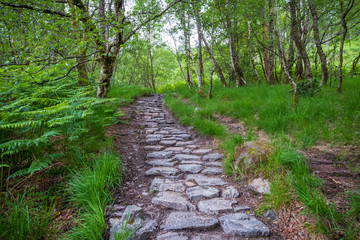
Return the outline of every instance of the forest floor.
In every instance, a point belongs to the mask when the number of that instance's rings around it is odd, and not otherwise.
[[[312,223],[301,213],[303,208],[299,202],[294,201],[289,205],[277,211],[277,218],[271,221],[260,215],[256,215],[256,210],[264,201],[263,196],[257,195],[251,191],[243,180],[226,176],[222,170],[222,153],[217,148],[217,141],[213,138],[200,135],[191,128],[187,128],[180,125],[164,106],[161,94],[152,96],[140,98],[130,105],[121,109],[125,113],[120,122],[109,129],[108,134],[113,136],[116,149],[122,155],[126,171],[121,189],[116,190],[113,207],[107,217],[108,233],[103,237],[114,239],[114,233],[120,228],[124,220],[128,220],[127,226],[130,230],[143,225],[148,227],[137,229],[135,235],[149,239],[244,239],[251,236],[260,239],[308,239],[303,223]],[[238,130],[242,127],[235,124],[233,128]],[[134,204],[138,207],[128,207]],[[141,215],[140,219],[135,218]]]

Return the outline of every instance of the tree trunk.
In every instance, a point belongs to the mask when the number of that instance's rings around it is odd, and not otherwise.
[[[250,21],[248,21],[248,36],[249,46],[249,50],[253,71],[257,79],[258,83],[262,82],[261,81],[260,77],[257,71],[254,58],[252,49],[251,38],[251,28]]]
[[[202,94],[203,89],[204,77],[203,70],[202,51],[202,44],[200,31],[201,29],[201,25],[199,17],[198,12],[195,13],[197,29],[198,37],[198,86],[200,94]]]
[[[269,53],[267,73],[269,83],[273,84],[276,80],[275,81],[274,70],[274,48],[273,44],[274,40],[274,15],[273,0],[269,0],[269,23],[268,27],[269,39],[271,41],[268,45]]]
[[[152,25],[148,24],[148,30],[147,47],[148,53],[150,64],[150,70],[151,84],[153,92],[154,93],[156,93],[155,78],[154,79],[153,62],[152,50],[151,41],[151,26]]]
[[[356,67],[360,59],[360,52],[359,54],[354,60],[352,64],[352,70],[351,77],[354,77],[354,72],[355,74]]]
[[[322,74],[320,86],[326,86],[327,84],[328,79],[329,75],[328,72],[326,56],[322,48],[320,39],[319,35],[318,22],[318,18],[316,10],[312,0],[308,0],[308,3],[313,20],[313,26],[314,38],[317,50],[321,63],[321,72]]]
[[[343,5],[343,0],[340,1],[341,13],[341,25],[343,29],[342,34],[341,44],[340,45],[339,60],[338,75],[339,79],[338,83],[337,92],[340,93],[342,92],[342,84],[343,78],[342,74],[343,56],[343,50],[347,32],[348,30],[347,28],[346,17],[349,12],[352,8],[355,0],[349,0],[348,5],[344,12]]]
[[[287,63],[288,71],[291,77],[293,75],[293,71],[292,69],[295,62],[295,58],[294,45],[292,39],[290,39],[290,45],[288,54]],[[290,79],[287,80],[290,81]]]
[[[110,81],[113,73],[116,57],[117,56],[110,56],[104,55],[106,56],[100,56],[98,60],[100,70],[99,77],[97,93],[97,97],[100,98],[105,98],[109,90],[110,85]]]
[[[263,21],[262,26],[262,30],[263,48],[263,59],[264,65],[263,69],[265,77],[265,79],[268,83],[269,79],[268,73],[269,71],[269,64],[270,60],[269,51],[267,46],[268,36],[268,30],[266,16],[267,16],[266,12],[266,8],[265,3],[262,9]]]
[[[213,80],[213,76],[215,69],[215,67],[213,67],[211,72],[210,75],[210,79],[208,92],[208,96],[211,100],[212,96],[212,92]]]
[[[190,53],[191,49],[189,49],[190,42],[189,37],[189,30],[187,25],[186,16],[186,11],[184,8],[182,13],[181,20],[184,36],[184,43],[186,58],[186,73],[188,85],[189,85],[193,86],[194,84],[193,79],[192,81],[191,66],[191,59]]]
[[[289,3],[290,7],[291,21],[291,33],[299,54],[301,57],[304,63],[305,75],[307,79],[311,82],[312,80],[312,75],[310,61],[303,42],[300,35],[300,31],[298,19],[296,15],[296,4],[297,6],[296,0],[290,0]]]

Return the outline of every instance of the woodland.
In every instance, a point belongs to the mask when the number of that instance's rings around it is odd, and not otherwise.
[[[121,188],[125,167],[111,136],[106,131],[127,113],[117,110],[132,103],[136,98],[161,93],[167,107],[184,126],[191,126],[200,134],[216,139],[225,157],[223,161],[224,173],[238,180],[254,175],[265,176],[270,179],[272,192],[255,211],[260,214],[269,209],[279,210],[289,208],[295,201],[309,220],[305,228],[311,239],[360,239],[360,63],[360,2],[354,0],[42,0],[0,0],[0,206],[0,239],[105,239],[107,229],[106,214],[115,188]],[[259,131],[264,134],[275,150],[268,161],[252,172],[237,171],[233,166],[235,147],[246,141],[257,140]],[[327,181],[340,182],[327,173],[323,177],[316,175],[310,160],[315,153],[322,156],[328,154],[341,173],[346,172],[349,182],[334,192],[328,190]],[[224,119],[230,119],[241,123],[245,131],[241,134],[230,130]],[[132,234],[124,230],[118,239],[127,239]]]

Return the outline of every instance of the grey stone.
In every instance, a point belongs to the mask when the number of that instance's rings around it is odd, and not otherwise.
[[[255,179],[248,184],[249,189],[253,191],[258,194],[271,194],[270,190],[270,186],[268,181],[266,180],[261,179],[263,178],[257,178],[259,179]]]
[[[184,147],[169,147],[164,150],[166,151],[181,152],[184,150]]]
[[[150,192],[155,192],[170,191],[179,192],[183,192],[185,191],[185,187],[183,183],[178,182],[174,182],[168,179],[154,178],[151,184],[150,188]]]
[[[181,161],[200,161],[200,157],[195,155],[181,154],[176,154],[173,158],[173,159]]]
[[[218,197],[219,195],[219,190],[215,188],[211,187],[206,187],[198,186],[196,187],[188,188],[186,191],[186,193],[190,200],[194,201],[198,201],[203,199],[210,198]]]
[[[199,235],[192,238],[191,240],[224,240],[223,236],[218,235],[214,235],[202,234],[203,235]]]
[[[148,146],[144,146],[144,149],[147,150],[159,151],[165,148],[164,146],[158,145],[152,145]]]
[[[247,214],[241,213],[228,214],[230,215],[221,216],[219,219],[221,226],[223,230],[226,234],[231,234],[236,236],[245,237],[266,237],[270,235],[270,230],[265,224],[258,220],[254,217]]]
[[[121,223],[121,219],[119,218],[110,218],[109,220],[110,226],[114,226]]]
[[[212,177],[208,177],[201,174],[191,174],[187,176],[186,181],[190,180],[194,180],[198,185],[203,186],[222,186],[228,184],[225,182],[220,178]]]
[[[273,150],[272,146],[265,142],[259,141],[251,141],[249,142],[244,142],[241,146],[236,148],[234,156],[234,168],[235,170],[244,168],[247,169],[251,167],[256,165],[258,162],[263,161],[268,158],[269,155]]]
[[[147,144],[155,144],[156,143],[157,144],[160,140],[160,138],[147,138],[146,141]]]
[[[147,176],[162,176],[166,177],[171,176],[175,176],[179,171],[178,169],[171,167],[154,167],[145,172],[146,177]]]
[[[205,162],[205,165],[209,166],[222,167],[222,162],[216,162],[218,161],[214,162]]]
[[[203,159],[205,161],[212,161],[210,162],[221,160],[223,158],[223,154],[220,154],[216,153],[214,154],[209,154],[204,156]]]
[[[178,168],[183,172],[193,173],[197,173],[201,171],[204,168],[200,165],[194,164],[182,164],[184,165],[179,165]]]
[[[166,192],[159,192],[157,196],[152,199],[152,203],[158,205],[164,206],[165,207],[182,211],[192,211],[196,210],[196,207],[190,203],[187,199],[183,197],[180,193],[176,192],[164,191]]]
[[[252,209],[248,206],[237,206],[234,208],[234,212],[239,212],[246,211],[246,212],[251,210]]]
[[[240,193],[239,192],[235,187],[231,186],[228,187],[222,191],[222,197],[225,198],[235,198],[239,197]]]
[[[192,141],[178,141],[176,144],[176,146],[182,146],[191,145],[195,143]]]
[[[182,151],[183,154],[187,154],[191,153],[191,149],[187,148]]]
[[[192,187],[196,186],[196,183],[188,181],[184,183],[186,184],[185,185],[188,187]]]
[[[196,149],[198,150],[193,150],[192,153],[197,155],[201,155],[206,154],[212,151],[212,149]]]
[[[147,165],[156,166],[167,166],[171,167],[177,164],[177,161],[175,161],[172,159],[155,159],[157,160],[153,160],[145,163],[149,164]]]
[[[209,214],[213,214],[224,213],[233,212],[233,208],[232,205],[238,203],[234,200],[230,200],[219,198],[213,198],[215,199],[203,200],[198,203],[199,212],[200,211]]]
[[[167,218],[164,224],[160,226],[161,229],[170,230],[175,230],[196,229],[210,229],[216,227],[218,224],[218,220],[215,218],[210,217],[201,215],[197,215],[196,213],[192,212],[172,212]]]
[[[204,163],[201,161],[182,161],[181,164],[194,164],[201,165]]]
[[[170,132],[162,130],[160,131],[158,131],[153,134],[157,134],[166,135]]]
[[[179,233],[173,232],[170,232],[157,236],[156,240],[186,240],[190,239],[188,237],[183,235]]]
[[[147,158],[151,158],[162,159],[171,157],[171,156],[173,153],[173,151],[155,151],[157,152],[152,152],[147,154]]]
[[[176,144],[176,140],[162,140],[164,141],[160,141],[159,144],[169,146],[175,145]]]
[[[277,215],[273,210],[269,210],[265,212],[263,216],[267,219],[265,220],[272,221],[273,221],[277,219]]]
[[[221,174],[222,172],[222,168],[210,167],[207,168],[202,171],[203,174],[210,175],[214,175]]]
[[[186,147],[191,149],[195,149],[199,147],[198,146],[193,144],[189,145],[186,146]]]
[[[176,135],[173,137],[178,137],[186,141],[190,139],[192,137],[188,134],[178,134],[180,135]]]

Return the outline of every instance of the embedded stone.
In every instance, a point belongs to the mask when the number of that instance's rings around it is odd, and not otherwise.
[[[209,167],[205,169],[201,172],[204,174],[209,175],[215,175],[220,174],[222,173],[222,169],[220,168],[213,167]]]
[[[148,146],[144,146],[144,149],[147,150],[159,151],[164,149],[166,147],[159,145],[152,145]]]
[[[191,174],[187,176],[186,181],[190,180],[194,180],[198,185],[203,186],[222,186],[228,184],[220,178],[212,177],[208,177],[201,174]]]
[[[212,161],[210,162],[221,160],[223,158],[223,154],[220,154],[216,153],[214,154],[209,154],[204,156],[203,159],[205,161]]]
[[[261,179],[263,178],[257,178],[259,179],[254,179],[254,180],[250,182],[248,186],[250,190],[251,190],[258,194],[271,194],[270,190],[270,186],[268,181],[266,180]]]
[[[256,166],[260,161],[264,161],[271,154],[273,150],[272,146],[265,142],[261,141],[251,141],[249,142],[244,142],[241,146],[236,148],[234,156],[234,169],[236,170],[240,168],[241,169],[245,167],[245,169]]]
[[[237,201],[218,198],[213,198],[215,199],[203,200],[198,203],[199,212],[200,211],[209,214],[213,214],[224,213],[233,212],[233,208],[232,205],[237,203]]]
[[[239,197],[240,193],[239,192],[235,187],[231,186],[228,187],[222,191],[222,197],[225,198],[235,198]]]
[[[178,141],[176,144],[176,146],[182,146],[191,145],[195,143],[192,141]]]
[[[206,187],[198,186],[196,187],[188,188],[186,191],[186,193],[190,200],[194,201],[198,201],[203,199],[210,198],[218,197],[219,195],[219,190],[215,188],[211,187]]]
[[[247,212],[251,210],[252,209],[248,206],[237,206],[234,208],[234,212],[243,212],[241,211],[246,212]]]
[[[212,149],[196,149],[198,150],[193,150],[192,153],[197,155],[201,155],[206,154],[212,151]]]
[[[201,165],[193,164],[182,164],[184,165],[180,165],[177,167],[181,170],[179,171],[191,173],[196,173],[200,172],[203,168]]]
[[[263,216],[267,219],[265,220],[272,221],[273,221],[277,219],[277,215],[273,210],[269,210],[265,212]]]
[[[168,179],[154,178],[151,184],[150,188],[150,192],[156,192],[169,191],[180,192],[184,192],[185,190],[185,185],[184,187],[183,183],[177,182],[172,181]]]
[[[188,187],[192,187],[196,186],[196,183],[187,181],[186,183],[185,181],[185,185]]]
[[[153,158],[162,159],[171,157],[171,156],[173,153],[173,151],[158,151],[150,153],[147,154],[147,158]]]
[[[205,165],[209,166],[222,167],[222,162],[205,162]]]
[[[218,224],[218,220],[215,218],[210,217],[201,215],[197,215],[196,213],[192,212],[172,212],[167,218],[164,224],[160,226],[161,229],[168,230],[177,230],[198,229],[210,229],[216,227]]]
[[[178,134],[180,135],[176,135],[173,137],[178,137],[186,141],[190,139],[192,137],[188,134]]]
[[[170,232],[157,236],[156,240],[186,240],[190,239],[188,237],[183,235],[179,233],[173,232]]]
[[[176,154],[173,158],[173,159],[181,161],[200,161],[200,157],[195,155],[181,154]]]
[[[201,234],[203,235],[199,235],[192,238],[192,240],[223,240],[225,239],[221,236],[219,235],[215,235]]]
[[[254,217],[247,214],[241,213],[236,213],[232,214],[226,215],[219,217],[220,224],[223,230],[226,234],[230,234],[241,237],[266,237],[270,235],[270,231],[268,227],[262,222],[258,220]]]
[[[175,176],[179,171],[178,169],[171,167],[154,167],[145,172],[146,177],[147,176],[162,176],[166,177],[171,176]]]
[[[192,211],[196,210],[196,207],[190,203],[187,199],[183,197],[180,193],[176,192],[164,191],[166,192],[160,192],[157,196],[152,199],[152,203],[154,204],[163,206],[169,208],[182,211]]]
[[[157,160],[153,160],[145,163],[149,164],[147,165],[158,166],[167,166],[171,167],[175,165],[176,165],[177,161],[175,161],[172,159],[155,159]]]
[[[182,152],[184,149],[184,147],[169,147],[164,150],[165,151],[169,151],[178,152]]]
[[[157,144],[160,140],[160,138],[147,138],[146,141],[147,144]]]
[[[162,140],[164,141],[160,141],[159,144],[169,146],[175,145],[176,141],[177,140]]]

